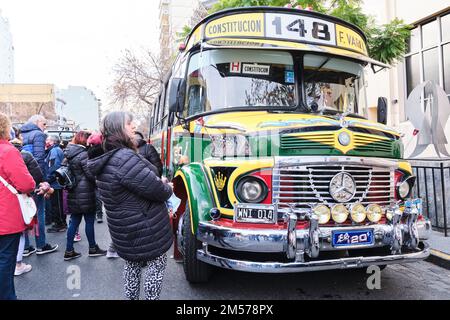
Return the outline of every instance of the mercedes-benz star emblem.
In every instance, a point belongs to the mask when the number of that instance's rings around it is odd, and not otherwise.
[[[340,203],[348,202],[353,199],[356,192],[356,185],[355,181],[351,175],[345,172],[340,172],[333,177],[330,183],[329,190],[331,195],[333,199]]]

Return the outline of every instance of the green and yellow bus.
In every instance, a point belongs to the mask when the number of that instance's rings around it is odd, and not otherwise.
[[[222,11],[209,16],[195,27],[180,50],[152,111],[151,140],[161,154],[166,175],[174,182],[174,192],[182,202],[173,218],[176,240],[175,249],[182,253],[186,279],[191,282],[207,282],[214,266],[248,272],[275,273],[354,268],[412,262],[424,259],[429,255],[428,238],[431,226],[423,216],[421,199],[412,199],[412,190],[415,180],[410,164],[403,159],[403,146],[399,133],[386,126],[386,118],[376,122],[367,120],[367,106],[365,70],[389,67],[368,57],[366,38],[362,31],[347,22],[315,12],[284,8],[252,7]],[[380,115],[386,114],[386,106],[380,103]]]

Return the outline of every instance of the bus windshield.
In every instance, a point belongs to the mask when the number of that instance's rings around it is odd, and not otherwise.
[[[290,53],[277,51],[249,50],[225,49],[227,50],[210,50],[194,54],[190,60],[187,78],[187,92],[186,97],[187,107],[185,112],[187,117],[201,113],[226,108],[240,107],[259,108],[281,108],[285,107],[294,108],[297,104],[295,85],[295,75],[293,58]]]
[[[367,118],[367,111],[365,91],[363,75],[364,71],[362,64],[342,59],[318,55],[310,55],[308,54],[304,56],[304,70],[303,74],[304,80],[306,103],[310,108],[312,112],[317,112],[331,114],[344,113],[355,114]]]

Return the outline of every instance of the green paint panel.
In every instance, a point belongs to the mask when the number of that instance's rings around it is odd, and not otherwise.
[[[210,209],[216,206],[211,193],[209,181],[201,164],[194,163],[181,167],[181,171],[185,176],[190,199],[192,220],[195,233],[197,230],[198,223],[202,221],[207,221],[211,220],[209,215]]]

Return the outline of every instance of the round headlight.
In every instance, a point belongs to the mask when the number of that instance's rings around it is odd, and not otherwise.
[[[238,197],[241,202],[246,203],[259,203],[263,201],[267,196],[268,191],[266,186],[264,182],[260,179],[253,177],[245,177],[238,183],[236,191]]]
[[[398,190],[398,194],[400,198],[405,199],[409,196],[411,188],[409,182],[406,180],[399,185]]]
[[[337,223],[343,223],[347,220],[349,213],[346,207],[342,204],[338,204],[334,206],[333,207],[331,211],[331,212],[333,220]]]
[[[367,216],[370,221],[374,223],[378,222],[381,220],[383,212],[381,206],[374,204],[372,204],[367,207]]]
[[[351,211],[351,216],[353,221],[357,223],[362,223],[366,218],[366,211],[365,207],[361,204],[356,204],[352,206]]]
[[[322,205],[322,204],[314,207],[313,212],[317,215],[319,222],[319,224],[324,224],[328,223],[331,217],[331,211],[326,205]]]

